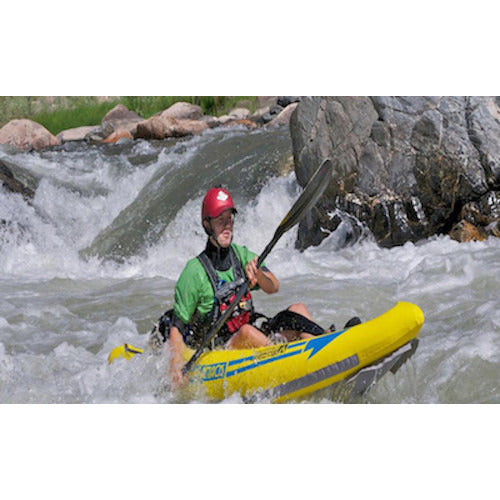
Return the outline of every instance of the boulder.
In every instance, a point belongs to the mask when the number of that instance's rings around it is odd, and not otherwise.
[[[229,115],[223,115],[219,117],[218,116],[217,121],[220,126],[223,126],[230,123],[230,122],[234,120],[234,118]]]
[[[325,193],[309,217],[300,223],[298,245],[301,249],[317,243],[342,223],[350,224],[354,235],[359,224],[370,231],[381,246],[389,247],[439,234],[447,234],[463,219],[479,229],[497,220],[500,165],[500,103],[495,97],[314,97],[302,99],[291,119],[290,124],[297,180],[303,187],[324,158],[331,157],[334,164],[333,178]]]
[[[487,238],[487,234],[485,228],[479,228],[464,220],[462,220],[453,227],[449,234],[452,239],[459,242],[482,241]]]
[[[56,137],[63,143],[73,141],[83,141],[87,135],[97,127],[94,126],[81,126],[83,127],[78,127],[62,131]]]
[[[215,128],[219,126],[220,126],[220,124],[217,118],[212,116],[206,115],[204,115],[201,119],[201,121],[207,124],[208,128]]]
[[[201,120],[179,119],[174,122],[171,133],[170,137],[181,137],[200,134],[209,128],[209,126],[207,122]]]
[[[60,145],[61,141],[54,136],[43,126],[31,120],[25,119],[16,119],[9,122],[0,129],[0,144],[10,144],[20,150],[26,151],[32,149],[40,150],[48,147]]]
[[[175,120],[173,119],[162,118],[160,115],[156,115],[146,120],[144,120],[138,123],[134,135],[134,139],[163,139],[169,136],[169,133],[172,127],[171,123]]]
[[[291,117],[298,105],[298,103],[294,103],[290,104],[285,108],[268,123],[267,122],[267,126],[276,126],[289,125]]]
[[[0,183],[7,191],[20,194],[26,199],[33,198],[34,192],[29,188],[15,178],[12,172],[5,164],[0,161]]]
[[[263,114],[262,119],[262,123],[267,123],[273,120],[273,118],[277,116],[282,112],[284,108],[281,106],[277,104],[275,104],[269,108],[269,111]]]
[[[91,144],[100,143],[111,134],[113,133],[115,129],[113,124],[107,121],[103,121],[99,126],[91,128],[91,129],[84,137],[85,141]]]
[[[296,96],[279,96],[276,103],[284,108],[288,107],[291,104],[300,102],[301,98],[302,97]]]
[[[106,121],[110,122],[119,121],[140,121],[144,119],[138,115],[138,114],[130,110],[123,104],[118,104],[105,115],[101,122],[105,122]]]
[[[161,113],[160,116],[163,118],[186,119],[191,120],[198,120],[203,118],[203,112],[200,106],[193,104],[185,102],[177,102]]]
[[[234,119],[237,120],[244,120],[249,118],[251,114],[249,110],[245,108],[236,108],[229,112],[229,116]]]
[[[125,140],[133,140],[133,137],[131,133],[127,130],[123,129],[118,129],[120,130],[116,130],[107,137],[101,142],[106,143],[115,143],[122,139]]]
[[[240,119],[238,120],[231,120],[227,121],[222,125],[225,127],[235,126],[242,125],[249,129],[253,129],[258,128],[258,126],[254,121],[246,119]]]
[[[104,116],[101,122],[101,126],[107,127],[107,124],[111,125],[113,131],[126,130],[132,135],[134,134],[138,123],[144,119],[138,115],[138,114],[130,110],[122,104],[118,104]],[[105,132],[110,128],[104,128]]]
[[[264,124],[272,120],[272,118],[269,114],[271,107],[269,106],[265,107],[263,107],[258,109],[251,115],[250,119],[260,124]],[[270,117],[270,119],[266,121],[265,122],[263,118],[265,115]]]
[[[138,123],[134,136],[135,138],[150,139],[162,139],[170,137],[182,137],[201,133],[209,128],[207,122],[200,120],[177,119],[166,117],[162,115],[157,115]]]

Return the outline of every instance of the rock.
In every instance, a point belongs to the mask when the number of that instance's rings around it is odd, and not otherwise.
[[[262,116],[262,119],[263,123],[268,123],[273,120],[273,118],[277,116],[282,112],[284,108],[281,106],[277,104],[271,107],[270,107],[269,111]]]
[[[200,120],[180,119],[174,123],[171,134],[171,137],[181,137],[200,134],[209,128],[208,123]]]
[[[176,119],[163,116],[157,115],[149,119],[138,123],[134,137],[146,139],[162,139],[170,137],[182,137],[201,133],[209,128],[207,122],[199,120]]]
[[[219,125],[223,126],[227,124],[232,121],[233,121],[234,118],[228,115],[223,115],[217,118],[217,120]]]
[[[369,229],[379,245],[388,247],[438,234],[448,234],[462,219],[481,229],[498,217],[498,193],[500,189],[500,119],[500,105],[494,97],[314,97],[302,99],[290,121],[297,181],[303,186],[324,158],[331,157],[334,164],[333,178],[317,208],[299,226],[300,248],[319,243],[328,232],[334,230],[336,222],[325,220],[320,213],[333,213],[336,209],[353,217]]]
[[[173,119],[162,118],[160,115],[156,115],[146,120],[144,120],[138,123],[134,134],[134,138],[151,139],[163,139],[169,136],[170,131],[172,127],[172,122],[175,120]]]
[[[103,121],[100,126],[94,127],[86,134],[84,138],[87,142],[91,144],[100,143],[111,134],[113,133],[115,129],[113,124],[108,121]]]
[[[285,108],[268,123],[267,126],[275,126],[288,125],[290,121],[292,115],[299,103],[295,103],[289,105]]]
[[[450,232],[450,236],[453,240],[461,242],[480,241],[484,241],[487,237],[487,232],[482,228],[478,228],[466,221],[462,220],[454,226]]]
[[[268,106],[266,107],[260,108],[255,111],[251,116],[250,119],[260,124],[264,124],[272,120],[272,118],[269,113],[270,111],[270,107]],[[269,116],[269,119],[266,121],[263,120],[264,115]]]
[[[193,120],[198,120],[203,118],[203,113],[201,107],[197,105],[185,102],[177,102],[161,113],[160,116],[163,118],[186,119]]]
[[[236,120],[244,120],[249,118],[251,113],[248,109],[244,108],[237,108],[230,111],[229,116]]]
[[[33,198],[34,192],[29,188],[15,178],[12,172],[5,164],[0,161],[0,184],[7,190],[14,193],[18,193],[22,195],[25,199]]]
[[[101,142],[106,143],[115,143],[122,139],[129,140],[133,140],[133,137],[131,133],[127,130],[123,129],[120,129],[113,132]]]
[[[460,212],[459,218],[477,226],[487,226],[492,222],[500,218],[500,191],[491,191],[476,200],[466,203],[462,208]]]
[[[0,144],[9,144],[23,151],[34,149],[38,150],[53,146],[61,145],[61,141],[53,135],[43,126],[31,120],[25,119],[17,119],[9,122],[0,129]]]
[[[105,115],[101,122],[127,121],[140,121],[144,119],[138,115],[138,114],[130,110],[123,104],[118,104]]]
[[[499,237],[500,237],[500,217],[499,219],[490,224],[485,228],[487,232],[487,234],[492,236]]]
[[[83,141],[87,135],[97,127],[94,126],[81,126],[83,127],[78,127],[62,131],[56,137],[63,143],[73,141]]]
[[[110,130],[108,125],[111,125],[112,129],[113,129],[111,133],[118,130],[127,130],[132,135],[134,134],[138,123],[144,119],[138,115],[138,114],[130,110],[122,104],[118,104],[104,116],[101,122],[101,127],[103,127],[104,133]],[[103,139],[108,136],[104,135]],[[99,136],[104,134],[98,134]]]
[[[242,125],[249,129],[253,129],[258,128],[258,125],[253,121],[246,119],[241,119],[237,120],[231,120],[226,122],[223,126],[226,127]]]
[[[278,97],[277,102],[278,105],[283,107],[284,108],[285,108],[291,104],[300,102],[301,98],[302,97],[294,96],[281,96],[283,97]]]
[[[219,126],[220,126],[220,124],[217,118],[212,116],[206,115],[204,115],[201,119],[201,121],[207,124],[208,128],[215,128]]]

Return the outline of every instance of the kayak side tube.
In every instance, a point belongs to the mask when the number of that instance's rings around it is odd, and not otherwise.
[[[210,399],[221,400],[236,392],[241,394],[244,399],[251,400],[261,397],[276,402],[282,402],[302,397],[351,377],[362,369],[389,355],[416,338],[424,321],[423,313],[417,305],[400,301],[396,306],[385,313],[371,320],[346,330],[326,334],[310,339],[256,349],[234,350],[215,350],[204,353],[195,365],[191,373],[189,388],[193,395],[206,396]],[[193,351],[187,348],[184,354],[188,360]],[[366,386],[365,391],[382,375]]]

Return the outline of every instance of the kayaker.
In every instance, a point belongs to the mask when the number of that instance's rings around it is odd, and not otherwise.
[[[261,289],[268,294],[276,293],[279,289],[279,282],[275,275],[264,265],[257,269],[258,256],[246,247],[232,243],[234,219],[237,211],[230,193],[221,186],[210,188],[203,199],[201,215],[202,225],[208,237],[206,248],[199,256],[188,261],[176,284],[172,321],[168,341],[171,355],[170,362],[170,373],[174,385],[179,385],[183,379],[181,370],[184,364],[182,352],[186,345],[196,348],[204,334],[217,320],[234,298],[243,282],[248,279],[251,290]],[[255,319],[251,293],[248,292],[218,334],[211,347],[222,346],[228,349],[257,348],[271,344],[270,338],[252,324]],[[311,334],[290,330],[282,331],[286,341],[311,337]],[[291,305],[288,310],[312,320],[305,304],[300,303]]]

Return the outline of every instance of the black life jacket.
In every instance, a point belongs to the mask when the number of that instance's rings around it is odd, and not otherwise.
[[[246,276],[242,266],[235,253],[234,249],[230,245],[229,250],[229,257],[234,276],[234,281],[228,283],[220,279],[212,262],[205,251],[204,251],[197,257],[205,270],[212,286],[214,293],[214,304],[211,314],[211,324],[213,325],[234,300],[239,290],[246,283]],[[226,340],[234,333],[240,329],[243,325],[251,322],[254,314],[254,309],[251,294],[249,290],[242,298],[240,302],[235,308],[230,318],[218,335]]]

